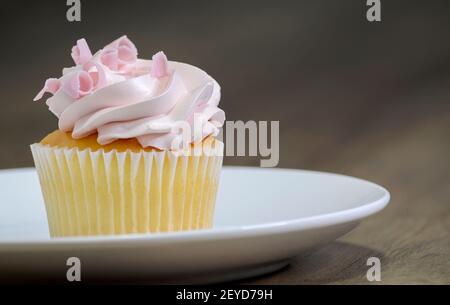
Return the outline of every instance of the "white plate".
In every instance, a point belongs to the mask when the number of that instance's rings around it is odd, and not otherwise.
[[[164,233],[149,235],[127,235],[111,237],[49,238],[44,207],[42,200],[37,176],[34,169],[0,170],[0,281],[32,279],[66,281],[66,259],[74,256],[80,258],[82,281],[101,281],[105,280],[163,282],[190,282],[203,283],[230,280],[257,275],[276,270],[288,264],[289,259],[305,251],[331,241],[353,229],[360,220],[381,210],[389,202],[389,194],[384,188],[366,181],[346,176],[318,172],[283,169],[268,169],[237,167],[225,167],[222,172],[221,182],[216,211],[216,221],[213,229],[178,233]]]

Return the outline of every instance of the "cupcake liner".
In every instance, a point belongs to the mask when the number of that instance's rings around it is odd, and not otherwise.
[[[50,234],[55,237],[62,236],[102,235],[189,230],[208,228],[212,226],[215,202],[222,162],[222,154],[184,155],[178,155],[169,151],[133,152],[129,150],[123,152],[85,149],[52,147],[40,144],[32,144],[31,149],[40,181],[47,212]],[[223,143],[216,141],[220,146],[223,151]]]

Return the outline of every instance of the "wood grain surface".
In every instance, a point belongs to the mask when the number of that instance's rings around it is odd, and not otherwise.
[[[382,185],[391,191],[391,204],[380,213],[363,221],[356,229],[341,239],[296,260],[289,267],[273,274],[240,282],[246,284],[366,284],[367,258],[374,255],[381,259],[381,284],[450,284],[450,6],[448,1],[383,1],[381,23],[370,23],[365,20],[366,1],[168,1],[162,2],[128,1],[126,12],[119,1],[84,1],[82,22],[73,25],[65,20],[65,5],[42,1],[24,4],[18,1],[4,1],[0,15],[2,36],[8,39],[8,48],[0,47],[0,92],[2,104],[0,112],[0,168],[33,166],[28,146],[56,127],[56,119],[49,113],[44,104],[31,101],[47,77],[58,75],[61,68],[72,63],[68,52],[77,38],[85,36],[95,50],[125,32],[137,44],[141,57],[147,57],[162,48],[171,59],[192,63],[203,68],[216,78],[222,86],[222,106],[229,120],[280,120],[280,167],[308,169],[335,172],[361,177]],[[227,157],[224,164],[258,166],[259,158]]]

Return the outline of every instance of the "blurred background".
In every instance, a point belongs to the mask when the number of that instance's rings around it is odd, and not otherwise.
[[[447,84],[450,77],[450,3],[446,1],[382,1],[382,21],[371,23],[366,20],[366,0],[336,1],[116,1],[82,1],[82,21],[69,23],[66,18],[66,1],[56,1],[2,1],[1,20],[2,43],[0,61],[3,72],[0,76],[0,92],[3,103],[0,117],[2,146],[0,158],[0,168],[32,166],[28,145],[39,140],[57,127],[57,121],[44,104],[31,101],[48,77],[59,76],[63,67],[72,66],[70,50],[78,38],[85,37],[94,51],[126,33],[138,48],[140,57],[149,58],[157,51],[164,50],[170,59],[190,63],[204,69],[221,84],[223,96],[221,106],[226,112],[228,120],[280,120],[280,166],[349,172],[359,162],[388,170],[400,162],[408,168],[430,160],[412,158],[449,141],[449,104],[450,88]],[[259,165],[259,158],[229,157],[224,163]],[[447,150],[426,157],[434,160],[446,154]],[[391,160],[394,154],[401,154],[404,158]]]
[[[72,65],[70,50],[78,38],[85,37],[94,51],[126,33],[137,46],[140,57],[146,58],[163,49],[169,58],[202,67],[222,85],[221,107],[225,110],[228,120],[280,120],[280,167],[298,168],[338,172],[361,177],[382,184],[391,191],[393,199],[390,207],[379,216],[373,218],[347,237],[347,241],[376,247],[386,253],[396,275],[407,273],[418,258],[414,251],[418,243],[434,255],[420,254],[429,264],[414,266],[426,274],[418,279],[434,279],[430,270],[431,260],[448,258],[450,246],[443,242],[450,232],[450,1],[382,1],[381,22],[368,22],[366,18],[366,0],[328,1],[198,1],[82,1],[82,21],[69,23],[66,19],[66,1],[1,1],[0,93],[2,106],[0,112],[0,169],[33,166],[29,146],[57,127],[57,121],[43,102],[32,102],[47,77],[59,76],[63,67]],[[224,162],[228,165],[259,165],[259,158],[229,157]],[[392,244],[404,247],[409,254],[396,261]],[[396,234],[403,237],[390,241],[385,238]],[[335,272],[342,276],[348,269]]]

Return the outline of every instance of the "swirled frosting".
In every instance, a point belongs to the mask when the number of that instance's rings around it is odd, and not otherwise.
[[[60,130],[66,132],[72,131],[72,138],[79,139],[97,132],[97,142],[103,146],[118,139],[136,138],[143,147],[154,147],[160,149],[175,149],[184,145],[200,141],[210,135],[217,135],[225,119],[224,111],[218,108],[220,97],[220,86],[213,78],[199,68],[183,63],[168,61],[164,53],[159,51],[151,60],[138,59],[136,46],[125,36],[123,36],[92,55],[86,40],[82,39],[77,41],[77,45],[72,48],[72,56],[76,66],[63,69],[63,75],[59,78],[49,78],[34,100],[40,100],[46,92],[53,94],[46,102],[51,112],[57,116]],[[185,132],[189,126],[190,132]]]

